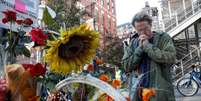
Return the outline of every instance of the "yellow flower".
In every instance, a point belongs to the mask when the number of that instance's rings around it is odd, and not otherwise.
[[[48,42],[48,46],[50,47],[47,51],[45,57],[44,57],[46,62],[50,65],[50,70],[54,72],[63,74],[67,74],[73,71],[78,72],[82,70],[83,69],[83,65],[86,64],[90,63],[96,52],[96,50],[99,46],[99,33],[95,31],[92,31],[88,25],[87,24],[83,24],[78,27],[75,27],[68,30],[64,29],[61,29],[60,34],[61,32],[61,37],[58,39],[54,41],[50,41]]]

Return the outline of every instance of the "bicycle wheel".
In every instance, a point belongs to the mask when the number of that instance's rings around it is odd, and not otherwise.
[[[195,80],[188,78],[184,78],[180,80],[179,80],[177,84],[177,89],[178,91],[181,95],[189,97],[189,96],[193,96],[197,93],[199,89],[199,85],[198,84]]]

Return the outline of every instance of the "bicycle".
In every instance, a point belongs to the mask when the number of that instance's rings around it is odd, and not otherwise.
[[[199,67],[199,65],[192,65],[193,70],[190,72],[190,77],[181,79],[178,81],[176,87],[179,93],[184,96],[186,97],[195,96],[193,95],[197,94],[198,91],[200,87],[201,83],[201,74],[197,67]]]

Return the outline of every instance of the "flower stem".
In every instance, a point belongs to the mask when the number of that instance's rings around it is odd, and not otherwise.
[[[12,22],[10,22],[9,35],[9,48],[10,48],[12,41]]]

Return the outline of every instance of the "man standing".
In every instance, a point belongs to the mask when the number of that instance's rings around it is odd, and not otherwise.
[[[123,65],[127,70],[129,73],[133,72],[136,74],[132,76],[143,74],[144,74],[139,83],[136,90],[132,90],[136,88],[131,87],[131,91],[130,93],[134,93],[132,91],[134,91],[135,95],[131,95],[131,100],[134,101],[142,101],[142,98],[140,97],[142,89],[145,88],[154,88],[156,91],[156,95],[150,98],[150,101],[175,101],[174,91],[171,80],[170,65],[171,64],[175,63],[176,59],[176,52],[171,38],[167,33],[161,32],[155,32],[151,30],[152,24],[152,20],[150,16],[142,12],[135,14],[132,23],[137,33],[132,38],[129,45],[124,49]],[[132,82],[130,86],[134,85],[133,84]],[[130,79],[134,80],[135,83],[135,79]]]

